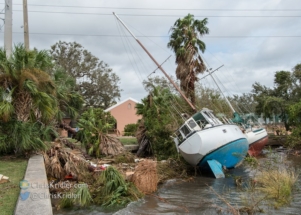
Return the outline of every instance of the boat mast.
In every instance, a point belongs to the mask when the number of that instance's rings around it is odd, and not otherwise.
[[[231,104],[227,98],[224,94],[222,90],[220,88],[213,76],[212,73],[216,71],[223,66],[225,65],[223,65],[213,71],[211,73],[208,69],[207,72],[208,70],[209,74],[215,83],[221,93],[225,99],[233,113],[234,113],[236,112]]]
[[[183,93],[179,88],[168,75],[165,71],[161,66],[148,51],[143,45],[135,36],[127,27],[119,17],[113,11],[113,14],[120,22],[132,36],[143,49],[153,61],[157,66],[163,73],[166,77],[172,84],[181,95],[194,111],[196,111],[196,108],[194,106]]]

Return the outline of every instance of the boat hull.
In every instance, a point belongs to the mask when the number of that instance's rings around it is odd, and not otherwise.
[[[241,162],[246,155],[249,147],[249,144],[245,135],[241,131],[238,126],[231,124],[227,125],[222,125],[213,127],[195,132],[191,135],[184,141],[178,147],[181,154],[187,162],[194,166],[198,166],[202,168],[206,168],[206,161],[210,159],[215,160],[221,163],[224,167],[229,168],[234,168],[237,164]]]
[[[247,137],[249,143],[249,147],[248,154],[251,156],[255,156],[255,157],[261,154],[263,148],[267,145],[268,141],[268,135],[266,130],[262,128],[263,129],[258,129],[254,131],[250,131],[246,133],[246,137]]]

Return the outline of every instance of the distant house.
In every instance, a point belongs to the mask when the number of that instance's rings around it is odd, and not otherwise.
[[[117,123],[116,128],[119,134],[123,135],[124,133],[124,129],[125,125],[130,124],[137,123],[138,120],[141,119],[141,116],[136,115],[136,109],[135,107],[137,103],[140,103],[138,101],[132,98],[128,98],[116,104],[105,110],[106,112],[110,112],[112,116],[116,119]]]

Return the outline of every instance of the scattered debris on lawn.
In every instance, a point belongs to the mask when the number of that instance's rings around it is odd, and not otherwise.
[[[68,140],[61,138],[52,143],[51,147],[44,155],[45,164],[49,182],[55,187],[49,191],[52,193],[65,193],[76,192],[71,189],[60,189],[66,187],[73,187],[78,183],[84,183],[88,185],[88,190],[95,203],[105,206],[111,206],[118,202],[124,206],[131,201],[136,200],[144,194],[150,194],[156,191],[158,184],[169,179],[176,178],[185,178],[187,175],[187,164],[179,159],[171,159],[164,161],[157,161],[150,158],[138,158],[130,152],[125,152],[100,158],[92,158],[86,154],[79,144],[74,144]],[[113,178],[120,181],[115,188],[110,188]]]
[[[4,183],[9,182],[9,177],[5,176],[2,174],[0,174],[0,184]]]

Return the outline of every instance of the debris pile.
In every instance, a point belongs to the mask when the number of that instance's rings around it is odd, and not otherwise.
[[[154,192],[157,190],[158,178],[157,171],[157,167],[156,169],[157,164],[155,161],[147,160],[143,160],[145,161],[140,161],[136,167],[134,173],[132,177],[132,180],[135,185],[142,193],[146,194]]]
[[[55,142],[52,142],[51,149],[44,153],[43,153],[45,164],[46,171],[48,175],[58,179],[65,179],[66,176],[69,179],[77,180],[80,175],[87,169],[88,165],[86,158],[81,150],[74,147],[73,149],[69,148],[71,144],[64,140],[59,139]],[[68,147],[66,147],[65,143],[68,143]]]

